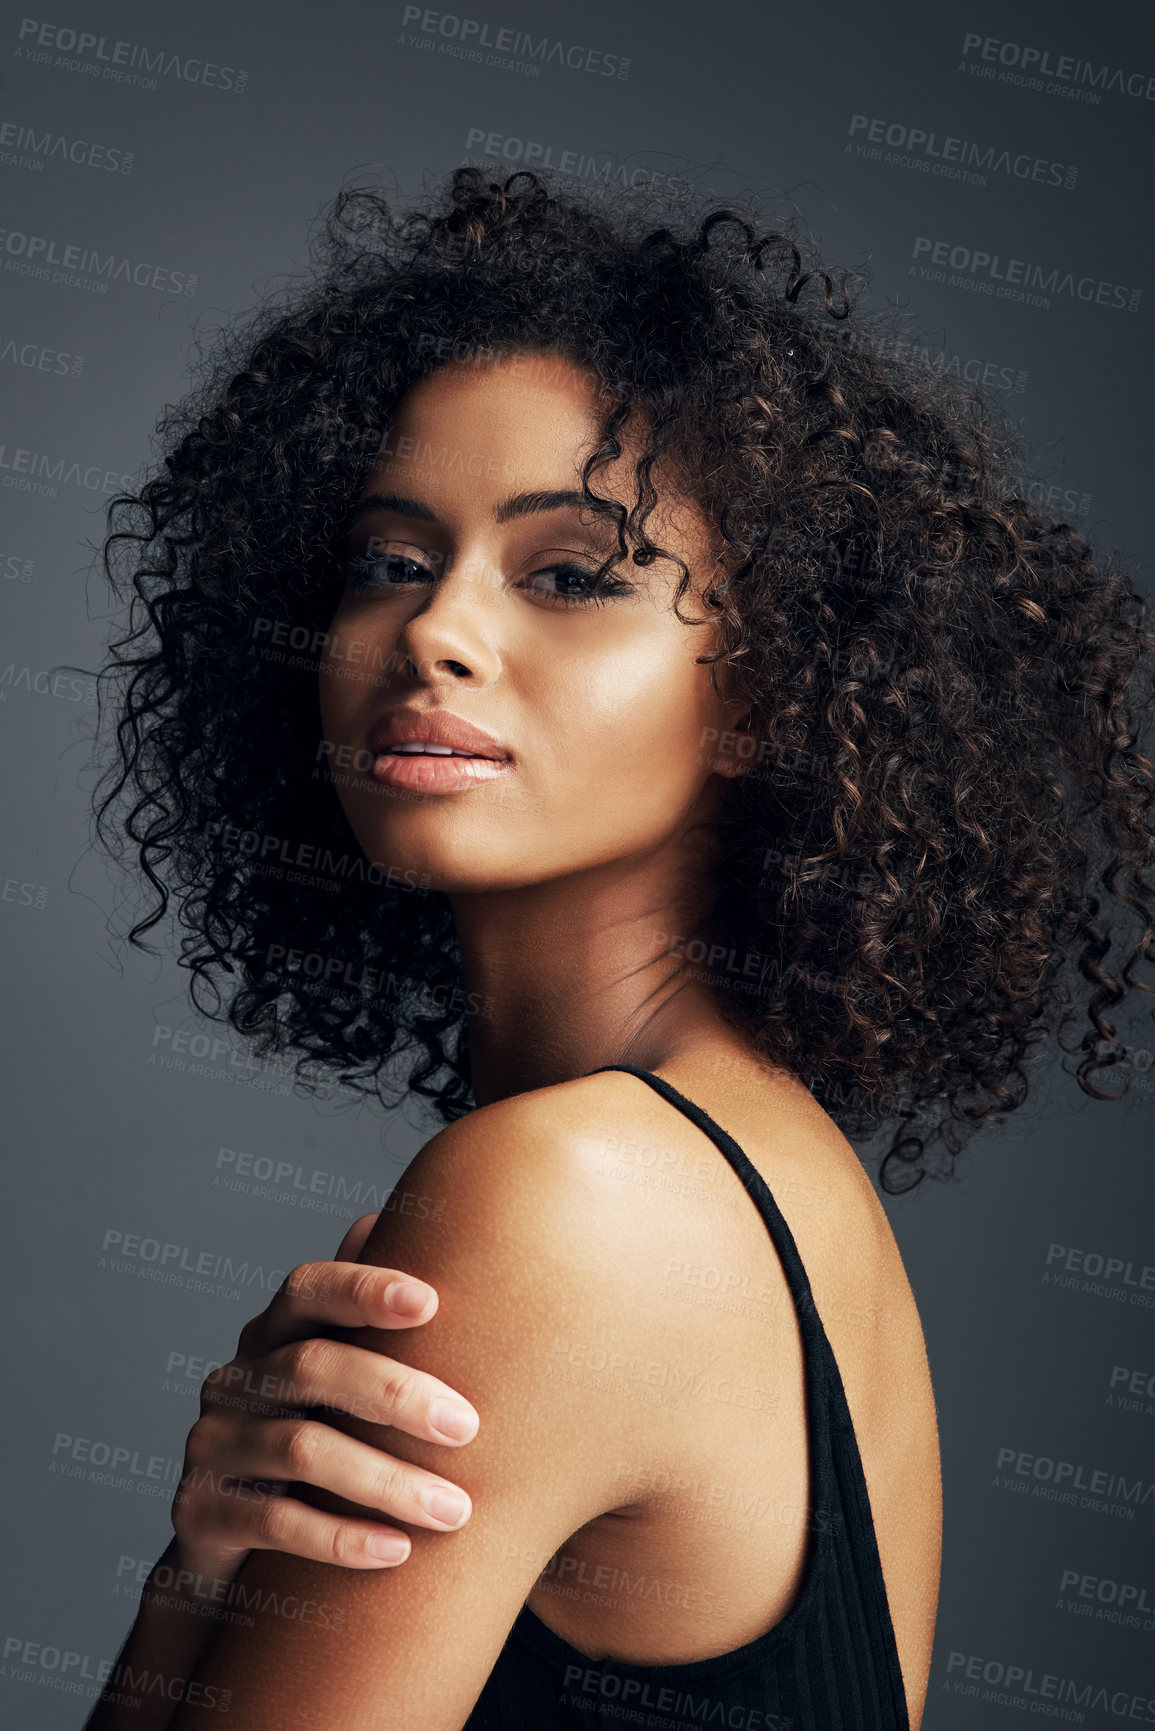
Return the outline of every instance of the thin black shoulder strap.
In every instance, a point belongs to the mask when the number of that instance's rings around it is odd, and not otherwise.
[[[874,1634],[869,1634],[861,1605],[857,1615],[866,1639],[880,1641],[902,1731],[908,1731],[905,1694],[861,1456],[840,1370],[813,1297],[793,1235],[767,1185],[738,1144],[704,1111],[661,1077],[631,1065],[603,1065],[600,1070],[620,1070],[639,1077],[710,1137],[728,1161],[760,1212],[780,1260],[796,1309],[803,1352],[811,1473],[809,1501],[815,1522],[815,1544],[798,1598],[780,1628],[810,1616],[820,1592],[827,1594],[826,1616],[839,1595],[843,1618],[851,1594],[870,1595]],[[841,1586],[830,1585],[836,1565]],[[891,1723],[873,1714],[872,1723]]]
[[[681,1112],[710,1138],[725,1156],[761,1214],[779,1256],[799,1318],[800,1329],[807,1349],[816,1349],[822,1359],[834,1359],[793,1234],[768,1186],[737,1142],[701,1108],[664,1079],[649,1071],[624,1064],[602,1065],[588,1075],[617,1070],[639,1077]]]

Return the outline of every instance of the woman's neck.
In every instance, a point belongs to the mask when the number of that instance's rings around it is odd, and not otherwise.
[[[469,1019],[469,1053],[477,1105],[575,1078],[608,1063],[627,1062],[649,1070],[669,1060],[688,1045],[711,1037],[732,1040],[706,973],[686,961],[685,946],[706,937],[714,891],[700,864],[681,853],[678,871],[661,849],[644,861],[614,862],[537,885],[450,896],[461,951]]]

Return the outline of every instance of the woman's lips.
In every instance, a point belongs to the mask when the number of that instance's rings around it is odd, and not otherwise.
[[[387,749],[375,756],[370,773],[376,782],[418,794],[449,794],[498,778],[512,769],[512,760],[473,756],[392,751]]]

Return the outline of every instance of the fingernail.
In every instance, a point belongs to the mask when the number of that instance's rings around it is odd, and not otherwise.
[[[378,1560],[393,1563],[404,1561],[412,1548],[409,1539],[399,1534],[372,1534],[368,1539],[366,1546],[368,1553]]]
[[[463,1524],[470,1511],[470,1505],[467,1499],[459,1492],[438,1488],[424,1493],[423,1504],[427,1512],[435,1518],[454,1528]]]
[[[388,1306],[397,1313],[407,1315],[418,1315],[427,1308],[432,1296],[432,1289],[422,1284],[410,1281],[392,1282],[387,1288],[385,1295]]]
[[[460,1441],[468,1440],[474,1436],[479,1426],[479,1417],[473,1409],[462,1403],[445,1399],[438,1399],[431,1405],[429,1417],[432,1427],[451,1440]]]

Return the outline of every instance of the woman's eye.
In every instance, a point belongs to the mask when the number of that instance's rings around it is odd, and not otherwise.
[[[594,594],[593,586],[598,573],[573,564],[559,564],[543,568],[531,574],[529,583],[534,592],[552,603],[573,604],[601,604],[603,597],[630,594],[630,584],[611,578],[604,582],[600,591]]]
[[[355,597],[436,582],[438,573],[420,559],[399,551],[372,551],[372,545],[367,552],[348,555],[343,569],[351,592]],[[534,595],[552,605],[601,605],[604,599],[632,593],[631,584],[610,577],[595,594],[596,571],[571,563],[560,562],[531,573],[525,584]],[[430,563],[437,566],[444,562],[441,555],[429,554]]]
[[[433,573],[413,557],[397,553],[370,555],[350,555],[344,567],[351,591],[357,594],[387,587],[395,587],[434,581]]]

